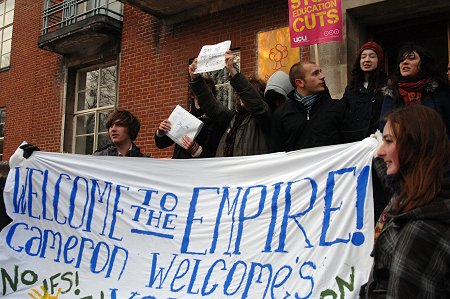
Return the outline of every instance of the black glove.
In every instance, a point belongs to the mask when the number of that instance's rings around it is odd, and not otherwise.
[[[24,151],[23,156],[26,160],[27,159],[31,156],[34,151],[40,151],[40,149],[38,147],[31,144],[23,144],[25,145],[21,145],[20,148],[21,149]]]

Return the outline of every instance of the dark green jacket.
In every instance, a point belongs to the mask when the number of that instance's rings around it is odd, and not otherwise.
[[[240,125],[237,131],[233,154],[235,156],[240,156],[264,154],[269,152],[268,140],[269,139],[272,113],[269,107],[247,79],[240,72],[231,78],[230,83],[243,102],[249,114]],[[225,130],[217,148],[216,157],[223,157],[224,150],[226,143],[225,141],[230,128],[233,126],[237,112],[229,109],[219,102],[214,96],[206,84],[201,76],[200,76],[190,82],[192,90],[197,97],[201,108],[208,117],[220,127]]]

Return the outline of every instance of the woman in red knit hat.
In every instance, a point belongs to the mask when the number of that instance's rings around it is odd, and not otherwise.
[[[386,86],[387,77],[384,71],[384,54],[380,45],[370,40],[359,48],[352,70],[351,79],[346,89],[342,99],[346,106],[346,113],[343,132],[343,138],[345,142],[352,142],[361,140],[367,137],[378,129],[379,120],[383,99],[382,88]]]

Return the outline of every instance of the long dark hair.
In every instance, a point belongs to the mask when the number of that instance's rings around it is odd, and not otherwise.
[[[360,85],[362,85],[365,79],[363,70],[361,69],[360,62],[362,51],[359,52],[354,62],[351,74],[350,86],[352,91],[358,91]],[[381,65],[383,62],[381,58],[377,56],[378,60],[378,64],[376,69],[372,73],[370,77],[369,81],[373,83],[370,86],[372,92],[377,90],[381,87],[385,86],[387,77]]]
[[[415,105],[395,110],[386,116],[386,121],[390,123],[396,142],[400,167],[398,173],[401,186],[401,191],[393,206],[396,213],[403,213],[418,207],[424,206],[434,199],[441,189],[441,181],[444,177],[444,173],[450,162],[450,142],[447,136],[446,128],[440,115],[434,110],[422,105]]]
[[[418,79],[419,80],[426,78],[430,78],[434,81],[440,86],[446,85],[445,79],[439,71],[435,60],[433,56],[429,51],[429,50],[421,46],[413,44],[406,44],[399,50],[396,64],[396,68],[392,76],[392,85],[390,86],[393,91],[393,99],[397,100],[399,99],[399,95],[396,87],[399,82],[405,81],[400,72],[400,63],[406,59],[411,53],[416,52],[419,54],[420,60],[420,67]]]

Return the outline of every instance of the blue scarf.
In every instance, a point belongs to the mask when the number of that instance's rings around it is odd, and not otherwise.
[[[309,96],[302,96],[295,90],[294,94],[294,98],[299,102],[303,104],[309,113],[310,110],[313,105],[316,101],[318,97],[318,94],[314,94]]]

